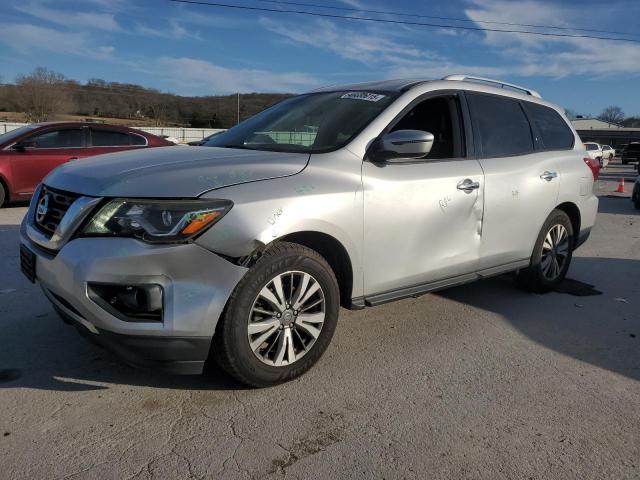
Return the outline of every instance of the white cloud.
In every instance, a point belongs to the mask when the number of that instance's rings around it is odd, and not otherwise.
[[[395,78],[439,78],[452,73],[468,73],[480,75],[502,75],[505,71],[498,67],[474,65],[461,65],[433,51],[418,48],[405,40],[414,36],[405,32],[399,33],[373,26],[364,31],[348,28],[339,27],[333,21],[323,20],[299,26],[294,26],[263,18],[259,22],[268,30],[281,36],[291,43],[305,48],[314,47],[336,54],[345,59],[360,62],[375,69],[376,77]],[[397,37],[405,38],[404,42]]]
[[[33,50],[44,50],[56,53],[69,54],[102,59],[109,57],[115,49],[110,46],[92,46],[84,34],[76,32],[64,32],[53,29],[28,24],[8,23],[0,23],[0,42],[23,54]]]
[[[191,32],[185,28],[175,19],[170,19],[168,22],[168,27],[158,28],[146,26],[147,25],[138,24],[135,29],[135,33],[147,36],[165,38],[176,40],[185,39],[190,39],[201,40],[200,34],[197,32]]]
[[[295,26],[279,22],[266,18],[260,18],[261,25],[270,31],[279,35],[296,45],[305,47],[312,46],[334,53],[345,59],[354,60],[365,63],[394,63],[409,59],[432,59],[438,57],[435,53],[419,49],[409,44],[400,43],[389,34],[376,28],[371,28],[364,30],[338,27],[334,22],[324,19],[308,24]]]
[[[424,44],[422,39],[429,38],[424,29],[405,29],[398,26],[363,26],[354,22],[341,26],[329,19],[295,24],[262,17],[261,25],[290,44],[327,51],[346,59],[368,65],[377,77],[395,78],[400,77],[438,78],[451,73],[465,73],[487,76],[542,76],[558,78],[574,75],[582,75],[594,78],[623,74],[640,74],[640,44],[582,38],[554,37],[511,33],[487,32],[470,33],[446,28],[426,31],[430,34],[453,37],[463,44],[474,42],[486,46],[481,63],[462,63],[451,60],[446,53],[418,46]],[[480,21],[549,25],[565,27],[582,24],[585,13],[581,7],[553,4],[538,0],[513,1],[509,0],[470,0],[472,5],[464,13],[480,27],[488,26]],[[609,5],[610,17],[624,16],[624,10]],[[342,0],[344,4],[359,8],[366,8],[359,0]],[[492,28],[533,30],[527,27],[512,27],[493,24]],[[541,31],[564,33],[563,30],[546,29]]]
[[[483,42],[508,61],[510,65],[506,69],[509,73],[522,76],[535,76],[564,77],[574,75],[584,75],[592,77],[602,77],[623,74],[632,74],[636,75],[640,73],[640,44],[581,38],[539,36],[511,33],[485,32]],[[465,11],[469,18],[475,21],[490,19],[494,21],[543,25],[566,26],[579,23],[580,12],[577,7],[571,8],[532,0],[521,2],[513,2],[502,0],[473,0],[474,7]],[[581,34],[585,32],[567,32]],[[620,17],[625,14],[621,10]]]
[[[307,74],[292,72],[277,72],[255,69],[237,69],[225,67],[203,60],[188,58],[161,57],[151,70],[182,91],[197,92],[201,95],[212,95],[224,93],[277,92],[297,92],[317,86],[321,83],[315,78]]]
[[[67,9],[53,8],[47,7],[44,2],[35,1],[16,6],[16,10],[39,19],[54,23],[66,27],[83,30],[95,29],[113,32],[119,32],[121,29],[115,18],[115,14],[109,13],[80,12]]]

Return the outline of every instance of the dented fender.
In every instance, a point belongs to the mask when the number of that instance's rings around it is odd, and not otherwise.
[[[344,247],[350,259],[353,272],[353,296],[362,296],[362,269],[363,203],[361,173],[361,160],[357,160],[350,152],[343,151],[332,154],[313,155],[308,166],[304,171],[292,176],[225,187],[207,193],[200,198],[220,198],[233,200],[234,206],[216,225],[197,239],[196,243],[218,254],[233,258],[248,257],[260,252],[268,245],[293,233],[306,232],[317,232],[331,236]]]

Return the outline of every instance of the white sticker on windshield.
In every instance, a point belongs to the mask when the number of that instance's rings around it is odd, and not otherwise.
[[[367,101],[376,102],[380,100],[386,96],[384,95],[366,92],[350,92],[345,94],[340,98],[347,99],[352,99],[363,100]]]

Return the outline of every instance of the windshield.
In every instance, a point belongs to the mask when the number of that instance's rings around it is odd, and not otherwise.
[[[587,150],[597,150],[597,146],[596,144],[592,144],[588,143],[586,144],[585,145]]]
[[[215,136],[205,143],[205,146],[250,149],[256,150],[316,153],[335,150],[345,145],[359,133],[379,114],[397,98],[398,93],[382,92],[341,91],[335,92],[308,94],[289,98],[239,124],[227,131]]]
[[[640,143],[636,143],[632,144],[629,144],[626,148],[627,151],[640,151]]]
[[[8,143],[12,141],[22,135],[36,128],[39,125],[33,124],[31,125],[26,125],[10,131],[1,135],[0,136],[0,144]]]

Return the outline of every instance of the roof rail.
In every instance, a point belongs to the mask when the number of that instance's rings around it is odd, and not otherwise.
[[[531,96],[539,98],[542,98],[540,94],[536,91],[528,88],[498,80],[491,79],[487,78],[468,75],[460,74],[455,74],[443,78],[443,80],[464,81],[473,81],[481,83],[485,83],[498,85],[502,88],[507,87],[513,89],[522,91]]]

